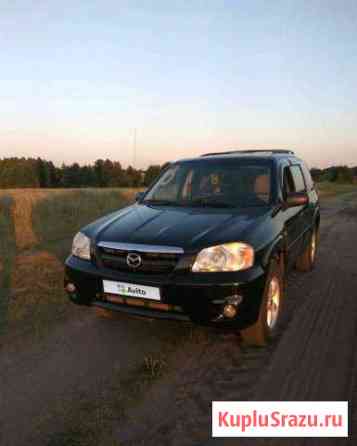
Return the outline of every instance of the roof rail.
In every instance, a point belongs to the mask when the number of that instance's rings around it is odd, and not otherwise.
[[[200,157],[219,155],[240,154],[248,154],[261,153],[282,154],[287,154],[294,155],[294,152],[290,150],[281,150],[277,149],[279,150],[235,150],[231,151],[219,152],[206,153],[202,155]]]

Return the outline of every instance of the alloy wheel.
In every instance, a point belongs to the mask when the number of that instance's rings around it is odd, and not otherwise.
[[[278,276],[273,276],[270,280],[268,292],[266,320],[268,328],[271,330],[275,327],[278,317],[280,308],[281,292],[280,282]]]

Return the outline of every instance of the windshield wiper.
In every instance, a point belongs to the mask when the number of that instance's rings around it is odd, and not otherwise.
[[[169,206],[177,206],[181,204],[179,202],[170,200],[149,199],[147,200],[142,201],[142,204],[154,205]]]
[[[232,208],[237,207],[231,203],[220,201],[213,197],[206,197],[204,198],[197,198],[191,201],[188,201],[187,204],[191,206],[208,206],[213,207],[228,208]]]

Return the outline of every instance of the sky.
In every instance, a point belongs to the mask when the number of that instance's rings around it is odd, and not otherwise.
[[[138,168],[212,151],[239,149],[292,149],[312,166],[326,167],[333,164],[357,165],[357,2],[353,0],[280,0],[268,1],[246,0],[187,1],[61,0],[0,0],[0,158],[12,156],[41,157],[57,163],[88,163],[100,158],[109,158]]]

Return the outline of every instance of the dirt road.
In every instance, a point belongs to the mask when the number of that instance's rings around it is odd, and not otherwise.
[[[255,439],[237,440],[210,439],[211,423],[210,412],[211,400],[349,400],[351,409],[350,431],[353,436],[357,427],[357,384],[356,380],[357,364],[357,200],[355,195],[330,201],[323,207],[320,254],[318,263],[314,271],[305,274],[296,272],[290,273],[283,326],[279,338],[267,349],[238,347],[236,337],[219,337],[194,357],[190,357],[180,369],[177,377],[168,382],[159,407],[156,398],[154,414],[150,417],[150,408],[155,397],[155,389],[140,410],[135,415],[135,422],[124,429],[118,429],[118,438],[123,440],[123,445],[170,445],[174,446],[195,445],[279,445],[329,445],[356,444],[357,437],[346,439]],[[141,426],[140,434],[137,426]]]
[[[187,348],[178,348],[171,365],[171,372],[154,385],[140,406],[131,412],[132,423],[119,419],[112,425],[119,445],[163,445],[246,444],[242,441],[210,440],[210,406],[212,400],[351,400],[353,408],[357,401],[357,385],[355,381],[357,358],[357,200],[350,195],[349,200],[338,198],[323,208],[320,254],[316,270],[305,274],[295,272],[290,274],[283,326],[276,342],[267,349],[250,348],[239,345],[237,336],[211,336],[210,341]],[[1,446],[24,446],[32,442],[38,446],[61,446],[80,443],[61,441],[50,441],[53,431],[61,430],[63,410],[76,404],[81,395],[93,399],[111,387],[114,375],[128,376],[148,351],[160,351],[165,345],[168,336],[177,336],[179,328],[163,321],[144,322],[132,318],[118,322],[97,319],[91,311],[76,311],[76,319],[58,328],[43,345],[24,347],[15,351],[6,350],[1,353],[0,373],[1,377]],[[247,444],[298,444],[319,445],[321,440],[251,440]],[[346,444],[344,440],[326,440],[323,444]],[[357,419],[353,409],[352,422]]]
[[[76,425],[76,419],[69,423],[68,417],[78,417],[78,423],[84,422],[79,417],[86,416],[86,405],[93,409],[94,404],[103,406],[103,414],[109,411],[106,402],[114,398],[111,392],[125,393],[120,384],[137,370],[138,365],[142,364],[146,356],[164,349],[167,337],[172,335],[172,325],[166,322],[161,326],[149,320],[129,319],[102,319],[97,317],[92,309],[73,306],[74,317],[65,324],[57,327],[50,337],[34,345],[24,340],[23,346],[10,346],[1,352],[0,367],[1,384],[0,433],[0,446],[21,446],[33,443],[39,446],[53,444],[65,446],[66,442],[52,439],[71,436],[66,431]],[[176,327],[176,335],[180,336],[185,327]],[[121,413],[119,408],[116,419],[120,419]],[[77,445],[77,441],[69,444]]]

